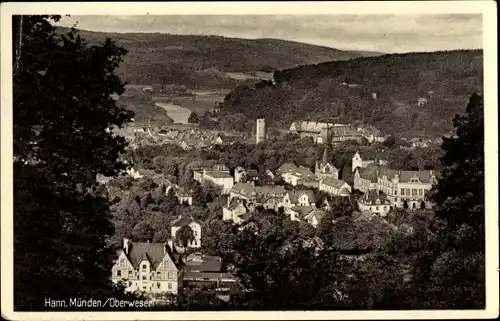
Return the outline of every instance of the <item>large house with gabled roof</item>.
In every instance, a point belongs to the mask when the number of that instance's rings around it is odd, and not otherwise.
[[[112,269],[112,274],[111,278],[114,283],[123,282],[126,286],[125,290],[129,292],[143,292],[150,295],[166,293],[178,294],[180,289],[182,289],[183,269],[183,262],[179,253],[177,253],[172,241],[165,243],[155,243],[133,242],[127,238],[123,238],[123,248],[119,250],[118,257]]]
[[[390,202],[392,207],[398,207],[414,209],[421,208],[430,208],[432,205],[427,196],[433,185],[437,183],[437,176],[435,171],[431,170],[408,171],[404,170],[394,170],[381,165],[377,165],[372,163],[364,167],[356,167],[354,171],[354,189],[357,189],[364,193],[374,190],[384,192]],[[357,152],[355,156],[360,156]]]

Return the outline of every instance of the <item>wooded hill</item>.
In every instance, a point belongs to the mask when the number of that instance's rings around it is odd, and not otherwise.
[[[452,129],[452,119],[455,114],[462,113],[471,93],[476,92],[481,94],[483,90],[483,54],[481,50],[464,50],[443,52],[398,54],[359,58],[346,61],[336,61],[298,67],[275,72],[275,86],[261,82],[254,86],[240,86],[227,96],[224,103],[224,114],[243,114],[250,118],[265,117],[269,125],[288,128],[294,120],[307,120],[330,121],[342,123],[362,122],[373,125],[385,132],[403,135],[432,135],[444,133]],[[427,98],[427,105],[417,106],[418,98]]]
[[[325,47],[289,41],[274,39],[259,39],[253,40],[216,36],[178,35],[154,33],[105,33],[80,30],[80,35],[90,43],[101,43],[108,37],[114,40],[119,45],[125,48],[128,52],[118,70],[119,76],[129,83],[136,84],[155,84],[159,83],[184,85],[190,88],[233,88],[245,81],[230,78],[223,72],[238,72],[259,71],[272,72],[276,69],[289,68],[295,66],[335,60],[344,60],[362,56],[380,55],[378,53],[359,51],[346,51]],[[59,28],[59,32],[67,32],[68,28]]]

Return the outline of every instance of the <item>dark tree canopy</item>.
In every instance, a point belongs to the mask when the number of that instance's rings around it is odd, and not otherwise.
[[[192,112],[189,117],[188,119],[188,123],[197,123],[199,122],[199,118],[198,115],[194,112]]]
[[[445,167],[439,180],[435,200],[438,205],[437,215],[447,221],[451,229],[456,229],[465,224],[471,227],[477,235],[479,243],[474,245],[484,247],[484,223],[484,134],[484,110],[482,97],[473,94],[466,109],[466,115],[454,117],[453,123],[456,129],[457,138],[445,138],[442,146],[445,152],[442,162]]]
[[[189,243],[195,240],[195,237],[194,232],[189,225],[184,225],[186,226],[183,226],[177,231],[176,236],[176,241],[181,245],[186,248],[189,244]]]
[[[120,126],[131,118],[131,113],[115,104],[111,94],[121,94],[125,88],[114,72],[126,51],[107,39],[103,45],[87,45],[74,29],[65,34],[57,35],[49,20],[57,21],[59,16],[16,16],[13,20],[14,25],[20,26],[22,21],[22,45],[17,48],[20,54],[14,62],[13,122],[14,154],[14,258],[15,266],[14,285],[15,310],[44,310],[44,298],[60,299],[77,298],[103,298],[115,295],[109,276],[115,252],[108,244],[109,237],[114,233],[107,196],[95,192],[97,187],[96,174],[115,176],[125,165],[117,161],[119,154],[123,153],[127,142],[121,137],[114,137],[105,130],[114,124]]]

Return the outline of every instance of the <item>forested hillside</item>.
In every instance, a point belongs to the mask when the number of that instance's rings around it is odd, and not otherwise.
[[[286,128],[295,120],[304,119],[342,122],[354,122],[358,121],[374,125],[386,133],[413,135],[424,134],[432,135],[444,133],[452,128],[451,120],[454,115],[463,111],[463,106],[472,92],[483,93],[483,55],[481,50],[456,51],[425,53],[412,53],[359,58],[346,61],[336,61],[287,69],[275,72],[275,85],[261,83],[255,86],[240,86],[226,97],[224,104],[224,114],[243,114],[249,118],[265,117],[269,125],[280,126]],[[428,102],[422,106],[417,106],[418,98],[425,98]]]
[[[110,37],[119,45],[125,48],[128,52],[118,70],[118,75],[129,83],[138,84],[150,84],[157,83],[185,85],[190,88],[233,88],[244,81],[233,79],[224,72],[259,71],[272,72],[276,69],[289,68],[295,66],[335,60],[343,60],[363,56],[377,55],[380,53],[349,51],[344,51],[331,48],[275,39],[258,39],[254,40],[222,37],[218,36],[179,35],[153,33],[105,33],[80,30],[80,35],[90,43],[102,43],[106,37]],[[59,32],[65,32],[67,28],[59,28]]]

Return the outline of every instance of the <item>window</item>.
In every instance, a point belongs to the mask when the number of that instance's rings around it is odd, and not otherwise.
[[[120,265],[123,265],[125,261],[124,262],[124,258],[121,258],[120,261]]]
[[[145,264],[142,265],[142,270],[145,271],[147,270],[147,265]]]
[[[143,275],[142,278],[142,280],[147,280],[147,279],[146,275]]]
[[[161,277],[161,272],[157,272],[157,278],[160,279]]]
[[[410,190],[408,187],[406,190],[406,195],[409,196],[410,196]]]
[[[160,282],[157,282],[157,288],[159,289],[161,285]]]
[[[128,274],[129,277],[133,276],[133,271],[129,271]]]
[[[397,190],[398,189],[394,190],[394,195],[399,195],[397,194]]]
[[[405,191],[402,187],[401,190],[401,195],[405,195],[404,191],[405,193]]]
[[[145,290],[146,290],[146,286],[143,286],[142,289]]]
[[[117,270],[117,277],[121,277],[121,270]]]
[[[379,210],[379,206],[376,206],[376,210],[378,211]]]
[[[423,190],[421,189],[419,189],[419,196],[423,196]]]
[[[412,196],[417,196],[417,189],[412,189]]]
[[[399,199],[397,198],[395,198],[395,202],[399,202]]]
[[[169,290],[172,289],[172,284],[170,283],[168,283],[168,288]]]

